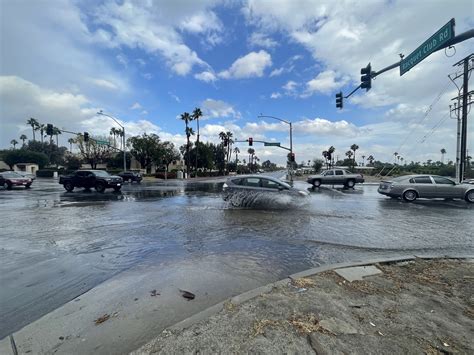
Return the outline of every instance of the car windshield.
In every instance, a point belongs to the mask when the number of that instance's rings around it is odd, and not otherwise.
[[[15,172],[6,172],[2,173],[2,176],[6,178],[21,178],[23,177],[19,174]]]
[[[94,173],[96,176],[103,177],[108,177],[111,175],[105,171],[94,171]]]

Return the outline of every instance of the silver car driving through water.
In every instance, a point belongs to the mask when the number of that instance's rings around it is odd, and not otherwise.
[[[412,202],[419,198],[434,198],[457,199],[463,199],[470,203],[474,203],[474,186],[470,184],[458,184],[448,178],[435,175],[408,175],[381,182],[378,189],[378,193],[395,198],[403,198],[405,201]]]
[[[245,207],[276,204],[284,204],[290,202],[294,197],[298,199],[309,195],[309,191],[304,191],[293,187],[286,183],[274,177],[262,175],[243,175],[229,178],[223,186],[223,200],[230,201],[231,205]]]

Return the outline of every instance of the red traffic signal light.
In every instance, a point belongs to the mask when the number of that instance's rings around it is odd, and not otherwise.
[[[288,156],[290,162],[295,162],[295,153],[289,153]]]
[[[253,144],[253,138],[251,137],[248,138],[249,146],[252,146]]]

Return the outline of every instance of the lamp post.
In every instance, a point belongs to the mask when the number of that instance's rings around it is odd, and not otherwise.
[[[290,129],[290,170],[289,168],[290,181],[293,181],[293,162],[291,161],[291,157],[293,157],[292,135],[292,122],[274,116],[264,115],[263,116],[262,114],[257,117],[259,118],[272,118],[285,123],[289,125]]]
[[[125,132],[125,127],[121,124],[119,122],[116,118],[110,115],[105,113],[101,110],[100,111],[96,113],[99,115],[106,116],[112,119],[122,128],[123,134],[123,159],[124,171],[126,171],[126,148],[125,141],[126,143]]]

